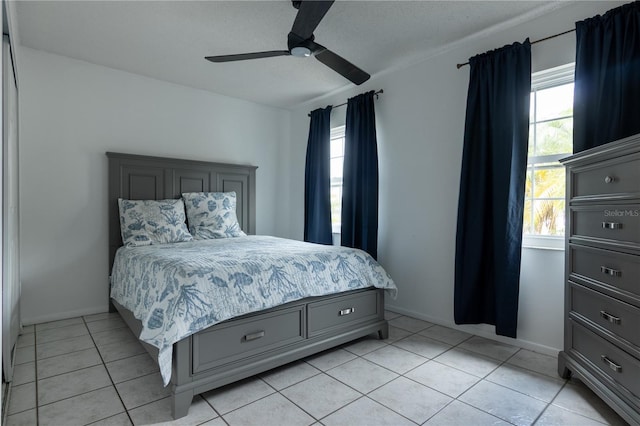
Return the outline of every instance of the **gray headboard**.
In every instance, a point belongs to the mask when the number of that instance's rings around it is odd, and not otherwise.
[[[108,170],[109,246],[109,272],[111,270],[116,250],[122,245],[117,198],[134,199],[179,199],[182,192],[224,192],[235,191],[237,195],[237,213],[239,224],[247,234],[255,234],[256,166],[240,165],[137,155],[107,152],[109,166]]]

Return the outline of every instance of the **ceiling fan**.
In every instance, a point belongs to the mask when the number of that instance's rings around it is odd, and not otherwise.
[[[335,0],[292,0],[293,7],[298,10],[293,26],[288,35],[288,50],[279,50],[240,54],[209,56],[204,58],[212,62],[228,62],[282,56],[308,57],[312,55],[319,61],[343,76],[355,84],[360,85],[369,79],[370,75],[335,53],[323,46],[315,42],[313,33]]]

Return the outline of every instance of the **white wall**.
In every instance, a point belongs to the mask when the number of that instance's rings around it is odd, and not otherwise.
[[[303,204],[304,160],[308,129],[308,112],[316,108],[344,102],[347,98],[366,91],[383,88],[384,93],[376,103],[380,178],[379,235],[379,260],[400,287],[397,300],[387,300],[387,306],[397,311],[453,327],[453,292],[456,221],[469,67],[456,70],[455,63],[465,62],[470,56],[528,38],[535,40],[573,28],[574,22],[608,10],[622,2],[582,2],[569,5],[543,16],[482,37],[476,36],[454,45],[449,50],[413,66],[374,78],[365,84],[298,107],[293,113],[289,153],[290,175],[282,178],[282,182],[290,182],[291,225],[287,236],[301,239],[303,231]],[[551,354],[563,347],[563,272],[564,252],[523,249],[519,314],[518,340],[497,338]],[[532,46],[533,72],[575,61],[575,34],[570,34]],[[492,326],[465,326],[458,328],[495,338]],[[332,112],[336,125],[344,121],[345,107]]]
[[[257,165],[257,233],[278,234],[279,186],[279,170],[284,167],[279,158],[280,146],[287,143],[290,125],[289,112],[159,81],[23,47],[20,52],[21,86],[20,94],[21,136],[20,161],[22,320],[26,324],[97,312],[106,311],[108,304],[107,163],[107,151]]]

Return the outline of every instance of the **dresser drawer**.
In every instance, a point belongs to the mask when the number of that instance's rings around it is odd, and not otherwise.
[[[378,317],[383,318],[383,312],[381,312],[381,303],[379,303],[380,291],[376,289],[342,296],[326,300],[308,304],[308,333],[310,337],[329,331],[333,329],[353,324],[360,321],[367,321]]]
[[[627,204],[625,205],[611,205],[571,207],[571,237],[582,237],[595,238],[606,240],[624,242],[635,244],[640,244],[640,204]]]
[[[236,320],[228,324],[222,323],[192,336],[192,344],[193,358],[192,373],[196,373],[266,352],[304,339],[304,304],[288,308],[251,316],[241,320]]]
[[[581,197],[586,196],[590,197],[605,196],[613,194],[632,193],[640,193],[640,159],[629,156],[600,164],[597,166],[573,172],[573,186],[572,197]]]
[[[637,397],[640,397],[640,360],[632,356],[594,333],[572,321],[572,349],[578,352],[588,360],[601,373],[620,384]]]
[[[639,296],[640,298],[640,256],[636,256],[605,250],[574,245],[569,245],[570,255],[570,274],[588,278],[617,288]]]
[[[597,292],[575,283],[570,282],[571,290],[571,310],[608,331],[624,339],[636,347],[640,347],[640,309],[631,305]]]

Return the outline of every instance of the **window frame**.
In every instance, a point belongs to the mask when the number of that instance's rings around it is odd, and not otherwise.
[[[575,62],[533,73],[531,80],[531,93],[567,84],[574,82]],[[525,234],[523,229],[522,247],[527,248],[551,250],[565,250],[565,235],[543,235]],[[527,174],[529,171],[529,166],[548,163],[555,162],[570,155],[570,154],[557,154],[527,157]],[[560,117],[536,121],[534,116],[533,124],[530,121],[530,126],[541,123],[555,121],[574,117],[572,116]],[[530,201],[539,200],[544,200],[544,198],[535,198],[532,196]],[[538,166],[533,170],[545,168],[543,166]],[[523,222],[524,220],[524,215],[529,212],[523,211]],[[555,168],[554,165],[548,168]],[[565,205],[565,209],[569,206]]]

